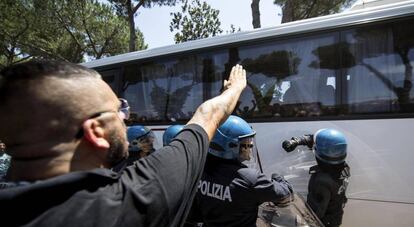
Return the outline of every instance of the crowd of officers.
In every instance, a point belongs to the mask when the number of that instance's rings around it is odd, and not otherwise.
[[[138,125],[126,127],[124,122],[129,116],[128,101],[117,97],[96,71],[74,64],[56,61],[29,61],[1,70],[0,83],[0,137],[7,146],[7,154],[11,156],[10,166],[0,184],[0,210],[4,226],[158,226],[256,226],[259,205],[269,201],[278,206],[286,206],[292,201],[294,192],[290,183],[282,176],[275,173],[269,178],[259,170],[245,164],[253,159],[254,138],[257,132],[241,117],[229,115],[234,109],[241,93],[246,86],[246,72],[239,64],[233,67],[228,79],[224,81],[222,93],[200,105],[187,125],[175,125],[168,127],[163,136],[163,148],[154,150],[155,135],[148,127]],[[321,129],[313,136],[315,157],[318,164],[310,169],[311,178],[309,182],[308,203],[325,226],[340,226],[344,207],[346,201],[345,192],[349,176],[349,168],[346,163],[346,141],[342,133],[332,129]]]

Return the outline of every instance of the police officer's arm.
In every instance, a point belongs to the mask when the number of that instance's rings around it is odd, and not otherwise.
[[[278,174],[274,173],[275,174],[272,174],[271,180],[275,188],[279,188],[279,190],[282,190],[281,196],[285,195],[283,196],[285,197],[281,197],[276,201],[273,200],[274,204],[282,206],[287,205],[292,201],[293,201],[294,196],[293,195],[293,189],[290,183],[282,176]]]
[[[311,189],[309,189],[309,193],[307,197],[307,202],[315,213],[320,219],[325,216],[329,202],[331,197],[331,193],[328,187],[322,183],[323,184],[318,184],[314,187]]]
[[[241,65],[237,65],[233,67],[228,80],[224,80],[224,90],[222,94],[207,101],[200,105],[191,120],[186,124],[196,124],[201,126],[206,132],[210,142],[216,130],[222,122],[224,122],[227,118],[233,111],[239,98],[241,93],[246,86],[246,72]]]
[[[238,171],[246,183],[245,187],[248,187],[252,193],[251,197],[255,199],[258,203],[269,202],[273,202],[277,204],[284,204],[290,201],[293,196],[293,190],[291,185],[281,176],[277,174],[273,174],[271,179],[259,172],[248,168],[245,168]]]

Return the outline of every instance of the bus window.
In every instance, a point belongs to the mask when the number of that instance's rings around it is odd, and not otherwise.
[[[224,71],[224,67],[220,67],[227,59],[227,54],[221,53],[217,53],[198,55],[188,55],[184,57],[178,57],[139,64],[132,64],[125,67],[125,72],[123,86],[123,96],[128,100],[131,107],[131,118],[133,123],[138,122],[142,123],[149,122],[165,122],[186,121],[191,118],[195,110],[205,99],[217,95],[222,87],[222,71]]]
[[[246,118],[276,118],[285,117],[289,118],[300,117],[308,117],[334,115],[337,107],[336,96],[336,78],[339,74],[338,65],[334,64],[330,65],[326,63],[324,59],[335,59],[337,55],[337,50],[332,50],[326,51],[320,47],[337,43],[338,38],[336,33],[329,33],[329,34],[277,41],[264,44],[253,45],[240,48],[240,54],[241,62],[245,67],[248,72],[248,86],[242,95],[238,110],[239,115]]]
[[[111,70],[101,71],[99,72],[102,77],[102,78],[112,89],[116,94],[118,91],[119,82],[120,76],[120,70],[118,69],[113,69],[115,70]]]
[[[139,64],[130,65],[126,67],[123,86],[124,97],[130,102],[131,110],[131,115],[132,121],[144,123],[148,121],[155,122],[159,122],[174,121],[187,118],[187,114],[185,104],[189,105],[189,109],[194,109],[197,94],[189,95],[193,87],[198,85],[200,80],[197,77],[197,73],[194,73],[194,66],[196,64],[193,58],[184,59],[150,62]],[[192,91],[197,93],[197,90]],[[188,98],[190,103],[187,102]]]
[[[363,27],[346,31],[342,34],[347,43],[349,50],[349,54],[352,58],[352,64],[348,65],[345,74],[349,75],[349,80],[347,80],[347,101],[349,114],[389,113],[396,112],[414,112],[413,100],[414,92],[412,88],[412,67],[414,63],[414,54],[412,38],[414,35],[414,30],[411,29],[414,19],[402,22],[395,22],[368,28]]]

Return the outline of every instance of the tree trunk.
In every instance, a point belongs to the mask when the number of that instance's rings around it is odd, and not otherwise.
[[[135,47],[137,45],[135,45],[137,37],[136,36],[135,27],[134,16],[135,12],[133,11],[132,6],[131,0],[128,0],[127,2],[128,20],[130,32],[129,49],[130,52],[132,52],[136,50]]]
[[[285,4],[282,8],[283,13],[282,14],[282,19],[281,23],[283,23],[290,22],[295,20],[294,15],[294,5],[293,1],[295,0],[287,0]]]
[[[259,28],[261,27],[260,18],[260,13],[259,4],[260,0],[252,0],[251,6],[252,12],[252,20],[253,28]]]

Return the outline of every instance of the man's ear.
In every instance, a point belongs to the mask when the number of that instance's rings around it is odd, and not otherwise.
[[[92,144],[92,145],[102,149],[109,149],[110,145],[108,141],[105,137],[105,130],[103,126],[100,122],[95,119],[87,119],[82,125],[82,126],[84,133],[84,138]]]

